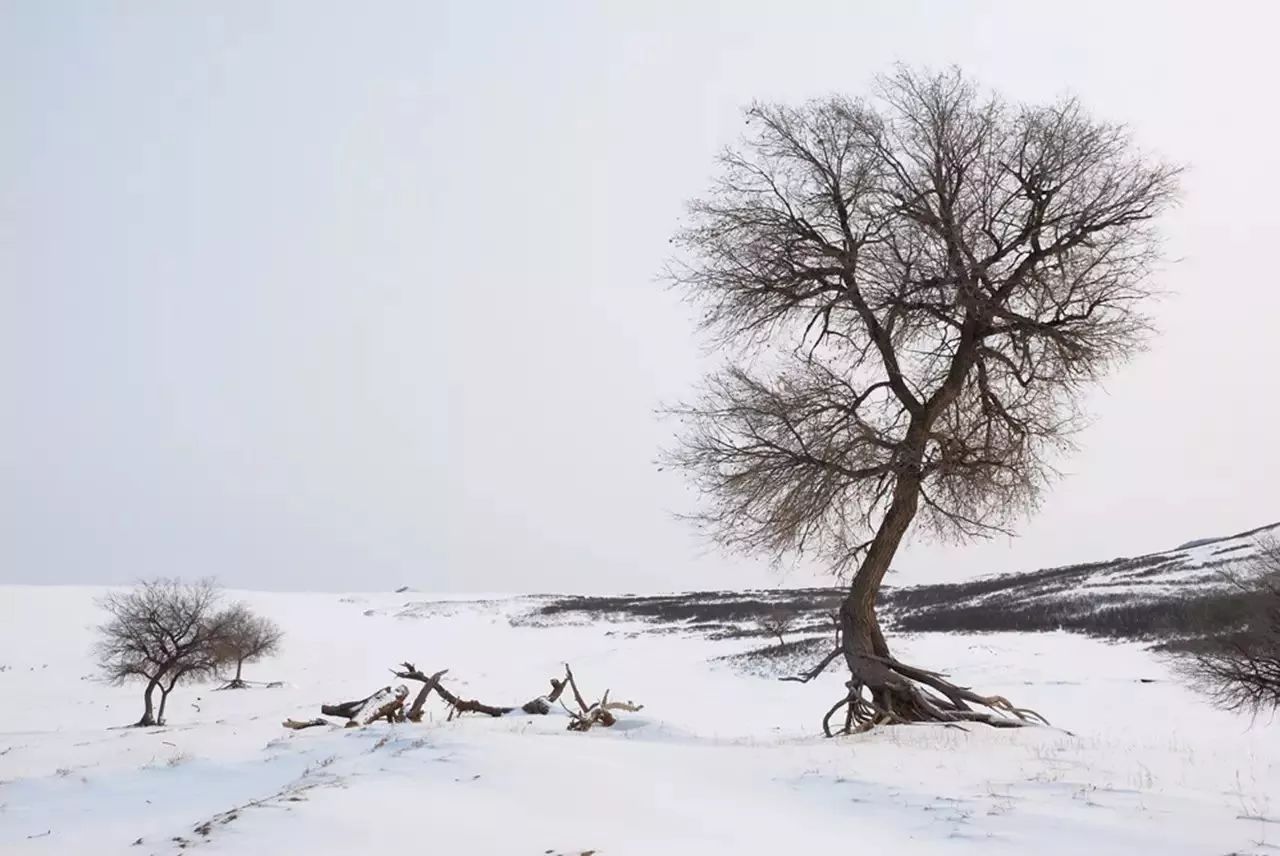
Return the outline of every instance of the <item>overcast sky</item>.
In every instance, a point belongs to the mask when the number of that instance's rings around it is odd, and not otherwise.
[[[3,0],[0,16],[0,582],[109,583],[152,575],[215,575],[236,587],[477,591],[642,590],[809,582],[804,570],[781,577],[760,563],[714,554],[671,515],[690,501],[680,477],[651,463],[672,429],[652,416],[713,362],[694,339],[690,312],[655,282],[683,201],[706,186],[715,150],[740,134],[743,103],[858,92],[895,61],[959,66],[1016,100],[1043,100],[1072,91],[1100,117],[1130,122],[1142,144],[1189,166],[1183,206],[1164,225],[1175,258],[1159,281],[1172,294],[1155,310],[1162,335],[1090,401],[1095,421],[1040,511],[1015,539],[961,547],[912,542],[890,582],[943,579],[1136,553],[1278,521],[1280,296],[1273,255],[1280,232],[1275,10],[1271,4],[1073,3],[848,2],[582,3],[59,2]]]

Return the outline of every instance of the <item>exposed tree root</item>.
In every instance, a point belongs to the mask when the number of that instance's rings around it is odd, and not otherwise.
[[[215,688],[215,691],[237,690],[242,689],[249,689],[254,687],[277,688],[284,686],[283,681],[252,681],[241,679],[232,679],[227,681],[221,686]]]
[[[959,727],[961,723],[979,723],[994,727],[1018,727],[1030,724],[1048,724],[1047,720],[1034,710],[1016,706],[1003,696],[993,695],[985,696],[949,681],[940,673],[909,665],[892,658],[852,651],[838,644],[821,662],[803,674],[781,679],[804,683],[812,680],[843,654],[853,677],[845,684],[849,692],[829,709],[822,719],[822,728],[825,735],[862,733],[882,724],[939,723]],[[842,708],[845,712],[844,726],[833,732],[830,721]]]

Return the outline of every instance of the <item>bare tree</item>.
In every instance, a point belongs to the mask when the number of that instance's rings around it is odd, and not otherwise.
[[[772,607],[758,620],[759,628],[766,633],[777,638],[780,647],[786,644],[783,634],[790,631],[795,624],[797,616],[793,611],[780,607]]]
[[[749,129],[742,144],[723,153],[710,190],[689,204],[689,218],[676,234],[670,279],[701,311],[701,325],[736,361],[709,377],[698,399],[672,409],[683,423],[679,444],[665,460],[688,471],[705,500],[695,520],[724,546],[783,560],[810,551],[853,578],[840,612],[839,644],[821,666],[843,655],[851,676],[846,728],[878,722],[975,720],[1013,725],[1030,716],[999,697],[985,697],[892,657],[875,610],[880,585],[910,525],[938,536],[960,539],[1002,532],[1031,509],[1079,420],[1079,392],[1142,345],[1149,274],[1160,255],[1152,220],[1175,202],[1178,168],[1144,157],[1121,126],[1095,121],[1072,99],[1044,106],[1013,105],[980,90],[959,71],[924,74],[902,68],[880,79],[873,99],[828,98],[798,107],[757,103],[746,111]]]
[[[227,609],[223,617],[226,624],[226,630],[220,644],[219,658],[225,663],[235,665],[235,676],[222,689],[246,689],[247,684],[242,677],[243,663],[252,662],[278,652],[283,633],[277,624],[268,618],[255,614],[244,603],[238,603]]]
[[[1183,670],[1195,685],[1207,691],[1216,703],[1224,709],[1257,714],[1265,710],[1280,710],[1280,541],[1270,537],[1260,544],[1259,551],[1240,568],[1222,573],[1231,587],[1241,594],[1244,607],[1240,626],[1235,630],[1209,642],[1189,659]]]
[[[223,640],[229,625],[229,612],[218,612],[219,591],[211,580],[185,584],[172,578],[143,581],[130,592],[108,594],[98,602],[111,616],[99,629],[102,637],[96,648],[100,666],[110,682],[120,684],[133,680],[145,681],[144,712],[136,726],[164,725],[167,699],[180,680],[209,677],[222,662]],[[157,688],[161,691],[158,710],[153,705],[153,695]]]

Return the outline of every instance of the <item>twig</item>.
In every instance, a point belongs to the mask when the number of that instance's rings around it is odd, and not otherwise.
[[[841,648],[837,647],[827,654],[820,663],[809,671],[801,675],[781,677],[779,680],[806,683],[821,674],[841,653]]]

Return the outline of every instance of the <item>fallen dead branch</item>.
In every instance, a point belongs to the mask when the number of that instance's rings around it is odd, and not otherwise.
[[[462,699],[450,692],[440,683],[440,679],[448,670],[442,670],[429,677],[422,673],[412,663],[404,662],[399,670],[392,669],[393,674],[403,679],[422,681],[424,685],[413,705],[421,718],[421,708],[430,692],[434,690],[450,707],[449,719],[466,712],[482,713],[492,717],[499,717],[511,712],[514,708],[489,705],[474,699],[468,700]]]
[[[361,699],[334,704],[321,704],[321,713],[326,716],[333,716],[349,719],[354,717],[377,693]],[[390,688],[384,688],[380,692]]]
[[[607,727],[614,725],[617,721],[612,711],[619,710],[634,712],[642,709],[644,705],[636,705],[630,702],[611,702],[607,699],[610,691],[606,690],[601,700],[593,705],[587,706],[582,700],[580,694],[574,693],[582,710],[580,713],[566,710],[572,718],[567,730],[585,732],[593,726],[598,724]]]
[[[399,685],[392,691],[385,689],[373,697],[357,714],[347,725],[367,725],[375,721],[384,719],[388,722],[403,721],[404,717],[403,707],[408,696],[408,688],[403,685]]]
[[[321,713],[325,715],[345,718],[349,720],[347,726],[364,725],[385,718],[388,722],[400,721],[405,718],[403,707],[408,695],[408,688],[401,684],[395,688],[384,687],[364,699],[345,702],[338,704],[321,704]],[[314,719],[311,724],[317,724]]]
[[[415,723],[421,721],[424,704],[431,691],[437,686],[441,677],[448,672],[447,668],[434,674],[425,681],[406,716],[408,720]]]
[[[570,667],[566,663],[564,678],[550,678],[550,691],[518,706],[502,706],[489,704],[475,699],[465,699],[448,690],[442,682],[448,668],[428,675],[409,662],[405,662],[391,672],[397,677],[422,683],[412,704],[405,708],[409,690],[402,684],[394,689],[385,687],[362,699],[321,706],[321,713],[327,716],[345,718],[347,727],[366,725],[384,719],[390,722],[408,721],[416,723],[422,721],[426,702],[433,692],[445,702],[449,710],[448,719],[467,713],[477,713],[493,717],[500,717],[517,711],[532,715],[548,715],[558,701],[570,718],[569,730],[585,731],[596,725],[610,727],[617,722],[616,712],[636,712],[644,707],[630,702],[610,701],[608,690],[598,702],[588,704],[581,692]],[[281,723],[283,727],[295,730],[336,724],[324,718],[297,720],[290,718]],[[566,689],[570,689],[578,710],[570,710],[561,699]]]

